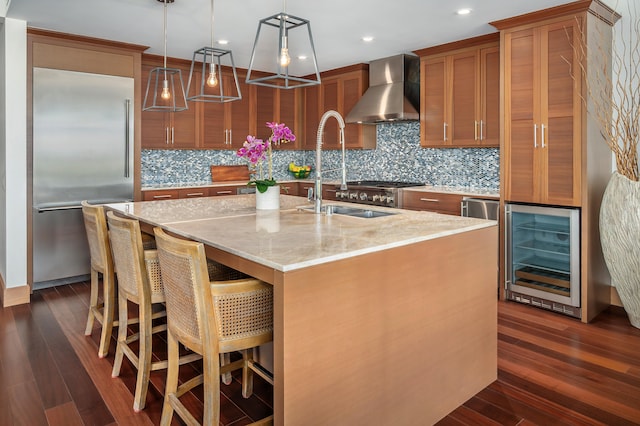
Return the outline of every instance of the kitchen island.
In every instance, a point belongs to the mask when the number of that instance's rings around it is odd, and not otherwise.
[[[279,211],[255,211],[254,195],[113,204],[107,207],[137,219],[149,230],[157,225],[177,235],[203,242],[209,257],[274,285],[274,416],[276,424],[299,425],[410,425],[435,423],[497,378],[497,222],[397,209],[374,208],[396,214],[372,218],[314,214],[298,207],[306,202],[298,197],[282,196]]]

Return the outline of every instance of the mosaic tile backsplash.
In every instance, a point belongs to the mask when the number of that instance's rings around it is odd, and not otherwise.
[[[420,143],[420,126],[418,122],[377,124],[377,146],[375,150],[346,150],[347,180],[376,180],[421,182],[436,186],[447,186],[499,192],[499,148],[455,148],[449,149],[421,148]],[[244,160],[236,157],[235,151],[223,150],[143,150],[141,154],[142,166],[142,188],[175,185],[185,186],[211,184],[210,165],[234,165],[247,164]],[[287,180],[293,178],[287,171],[288,164],[293,161],[297,164],[315,164],[315,151],[275,151],[273,155],[273,167],[275,180]],[[322,170],[338,169],[334,172],[324,172],[324,178],[328,180],[340,180],[341,151],[326,150],[322,154]],[[314,179],[314,172],[309,178]]]

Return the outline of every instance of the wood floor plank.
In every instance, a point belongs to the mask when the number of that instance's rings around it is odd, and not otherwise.
[[[44,411],[44,407],[35,381],[28,381],[16,385],[9,388],[9,396],[11,407],[11,424],[15,425],[44,426],[48,424]]]
[[[118,424],[135,425],[149,425],[154,424],[144,412],[136,414],[132,411],[133,395],[121,380],[111,377],[112,363],[112,352],[110,362],[108,358],[103,359],[97,358],[97,344],[89,337],[84,336],[83,332],[79,334],[77,325],[78,317],[77,312],[81,311],[82,301],[77,294],[73,295],[58,292],[46,294],[45,298],[66,339],[73,348],[78,359],[78,364],[82,366],[85,371],[90,371],[92,381],[112,417],[110,421]]]
[[[49,305],[45,302],[41,293],[33,293],[32,298],[32,311],[33,319],[41,329],[51,351],[52,357],[77,408],[85,423],[90,424],[105,424],[114,421],[101,396],[94,385],[87,371],[81,367],[82,364],[73,348],[52,312]]]
[[[28,361],[39,390],[45,409],[66,403],[72,400],[65,382],[62,376],[59,365],[55,361],[52,350],[47,341],[41,326],[47,324],[39,324],[38,320],[34,314],[34,310],[46,310],[46,305],[42,304],[35,305],[21,305],[13,308],[13,314],[16,322],[16,326]],[[51,318],[42,317],[45,323],[52,323]]]
[[[84,423],[81,418],[76,406],[73,402],[70,402],[65,404],[45,410],[45,413],[49,426],[84,426]]]

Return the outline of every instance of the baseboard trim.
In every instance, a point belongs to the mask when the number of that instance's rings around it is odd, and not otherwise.
[[[622,303],[616,288],[613,286],[611,286],[611,292],[610,301],[611,305],[620,306],[618,307],[623,307]]]
[[[30,303],[30,298],[31,290],[29,285],[27,284],[21,286],[5,288],[4,280],[0,275],[0,298],[2,303],[2,307],[8,307],[22,304],[26,304]]]

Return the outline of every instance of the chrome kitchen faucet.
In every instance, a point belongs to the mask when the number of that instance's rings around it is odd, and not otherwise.
[[[321,154],[322,138],[325,124],[329,117],[334,117],[338,122],[340,129],[340,140],[342,152],[342,163],[341,167],[342,175],[340,190],[347,190],[346,177],[345,144],[344,131],[345,123],[342,116],[336,110],[327,110],[321,118],[317,132],[316,161],[316,172],[314,192],[314,213],[321,213],[322,209],[322,181],[321,158]],[[336,170],[338,169],[332,169],[325,171],[327,172]]]

